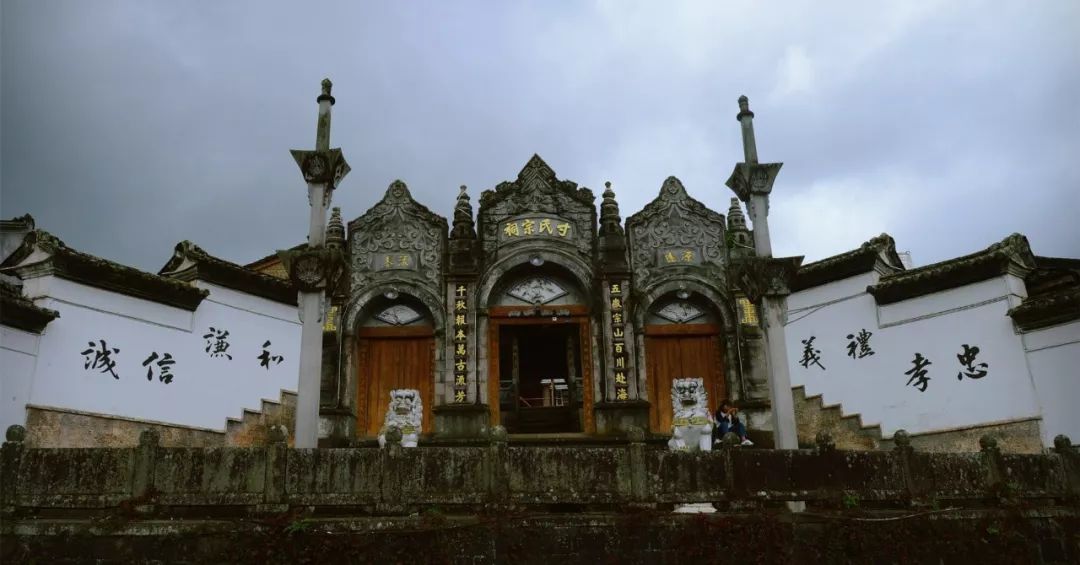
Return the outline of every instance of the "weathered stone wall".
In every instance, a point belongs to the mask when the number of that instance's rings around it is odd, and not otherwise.
[[[0,536],[4,563],[45,556],[55,561],[173,559],[200,561],[327,559],[363,558],[365,562],[424,561],[536,562],[551,559],[640,562],[729,561],[732,555],[756,556],[754,561],[785,562],[800,558],[861,562],[897,559],[892,551],[908,551],[913,560],[1010,555],[1013,563],[1075,559],[1080,548],[1080,453],[1065,436],[1058,439],[1053,454],[1003,454],[989,436],[978,453],[926,453],[913,450],[900,433],[894,451],[839,451],[825,434],[813,450],[722,449],[701,453],[672,452],[637,441],[594,447],[508,445],[504,434],[493,434],[491,442],[416,448],[289,449],[283,429],[275,428],[268,447],[167,448],[153,429],[144,432],[135,448],[50,449],[26,447],[22,428],[12,427],[0,455]],[[723,513],[707,517],[672,517],[669,511],[684,503],[711,503]],[[783,501],[805,500],[810,511],[796,517],[783,512]]]
[[[1005,510],[909,511],[873,512],[850,509],[794,515],[775,512],[744,512],[691,516],[649,511],[593,514],[495,514],[483,516],[449,516],[433,510],[414,517],[341,518],[285,515],[263,520],[196,519],[165,521],[137,520],[88,521],[46,519],[20,524],[18,535],[5,534],[0,549],[3,563],[411,563],[493,563],[531,564],[576,563],[662,564],[765,563],[1074,563],[1080,560],[1080,522],[1075,511]]]
[[[988,424],[952,430],[910,435],[911,446],[921,451],[934,452],[971,452],[980,450],[980,439],[987,435],[995,437],[1002,452],[1019,453],[1040,453],[1044,451],[1041,436],[1040,423],[1042,419],[1029,419],[1018,421]],[[893,448],[893,439],[883,439],[880,444],[881,449]]]
[[[27,442],[30,447],[51,448],[97,447],[133,447],[138,444],[139,434],[146,429],[153,429],[160,435],[162,446],[212,447],[225,445],[225,433],[215,431],[92,413],[33,406],[27,406]]]

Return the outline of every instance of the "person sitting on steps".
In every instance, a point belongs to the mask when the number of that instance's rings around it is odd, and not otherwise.
[[[754,446],[753,442],[748,438],[745,426],[739,419],[737,415],[738,408],[731,401],[724,399],[721,403],[716,415],[716,425],[720,433],[716,435],[717,441],[721,441],[725,434],[732,431],[739,438],[741,446]]]

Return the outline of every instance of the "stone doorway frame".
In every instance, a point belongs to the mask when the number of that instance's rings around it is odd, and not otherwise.
[[[500,327],[504,325],[529,325],[574,324],[578,326],[582,390],[582,433],[589,434],[595,433],[595,425],[593,415],[594,392],[595,386],[593,382],[592,324],[588,312],[588,307],[583,305],[562,305],[557,308],[571,312],[569,316],[558,316],[553,319],[539,315],[526,317],[517,316],[511,317],[511,312],[520,312],[521,308],[510,306],[498,306],[490,308],[487,321],[487,396],[489,400],[490,420],[492,426],[498,425],[500,421],[499,390],[500,372]]]

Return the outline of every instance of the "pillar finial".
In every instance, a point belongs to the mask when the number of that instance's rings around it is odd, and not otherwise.
[[[317,98],[317,102],[321,102],[324,100],[328,100],[332,106],[336,101],[334,97],[331,94],[333,84],[329,78],[324,78],[321,83],[321,95]]]
[[[737,115],[737,120],[740,122],[741,126],[745,160],[746,164],[757,164],[758,160],[753,128],[753,121],[754,113],[749,110],[749,104],[748,97],[741,95],[738,100],[740,111]]]

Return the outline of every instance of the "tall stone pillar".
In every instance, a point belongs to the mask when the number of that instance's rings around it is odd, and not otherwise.
[[[642,396],[643,384],[637,377],[639,371],[634,371],[635,353],[634,327],[631,321],[631,280],[625,233],[621,220],[619,209],[611,183],[606,182],[601,207],[598,246],[599,253],[600,293],[604,300],[598,309],[600,317],[599,323],[603,331],[602,372],[597,377],[601,382],[600,392],[594,404],[594,420],[597,433],[603,435],[626,435],[632,428],[648,429],[649,404]]]
[[[450,353],[445,357],[450,369],[444,372],[449,380],[436,387],[436,397],[433,407],[435,419],[435,431],[439,437],[478,437],[489,424],[490,412],[488,404],[484,402],[484,390],[478,378],[478,364],[488,360],[478,349],[476,302],[477,283],[479,274],[479,248],[472,208],[466,187],[462,185],[457,199],[449,242],[448,272],[446,288],[446,303],[448,307],[447,342]],[[497,398],[487,402],[498,402]]]
[[[758,163],[752,120],[755,115],[749,110],[747,97],[743,96],[739,98],[740,111],[737,117],[742,129],[745,161],[737,164],[727,184],[748,207],[753,226],[753,235],[756,257],[743,257],[733,264],[737,282],[752,301],[760,300],[768,357],[768,382],[775,448],[795,450],[798,446],[786,344],[786,297],[789,292],[788,285],[802,261],[801,257],[773,259],[768,222],[769,195],[782,163]]]
[[[325,236],[326,212],[334,189],[350,170],[339,149],[329,149],[331,110],[335,100],[331,93],[332,84],[329,79],[322,80],[322,93],[317,99],[319,108],[315,151],[295,150],[291,152],[307,183],[310,210],[307,248],[299,251],[278,251],[292,281],[298,287],[302,331],[295,433],[295,448],[317,448],[319,421],[320,388],[322,371],[324,296],[328,282],[335,280],[341,265],[340,250],[329,250],[324,246]]]

